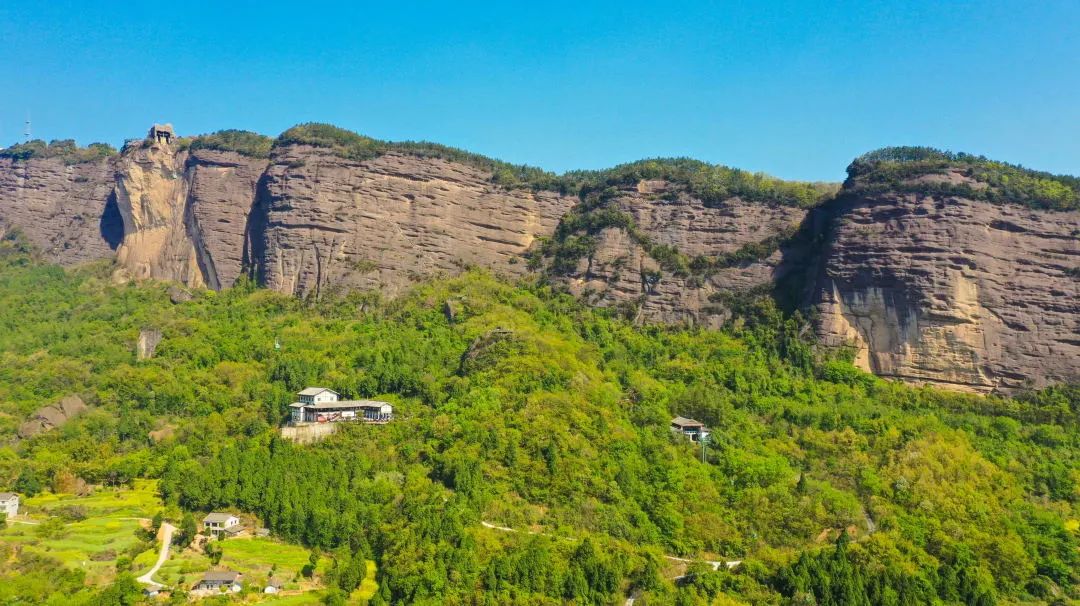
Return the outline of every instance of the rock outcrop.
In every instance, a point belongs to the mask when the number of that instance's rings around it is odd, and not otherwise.
[[[45,259],[63,265],[70,265],[112,257],[123,233],[118,209],[112,196],[114,168],[109,159],[70,164],[59,158],[34,158],[23,160],[0,158],[0,231],[16,228],[39,250]]]
[[[318,294],[329,289],[376,288],[392,296],[417,280],[436,275],[452,275],[469,266],[486,267],[507,275],[521,275],[527,271],[522,255],[531,248],[537,237],[550,235],[576,199],[551,192],[505,189],[492,184],[491,174],[465,164],[392,152],[364,162],[344,159],[325,149],[297,144],[277,150],[265,177],[251,222],[253,246],[260,281],[276,291],[301,295]]]
[[[134,279],[150,278],[176,281],[191,286],[218,289],[232,285],[245,269],[248,243],[248,216],[253,205],[258,182],[267,164],[265,160],[249,158],[233,152],[210,150],[181,151],[165,140],[157,139],[136,144],[124,150],[117,164],[115,196],[123,219],[124,235],[116,257],[122,271]]]
[[[254,204],[259,182],[267,168],[268,160],[248,157],[234,152],[198,149],[191,152],[186,164],[185,177],[189,184],[186,225],[188,234],[195,247],[196,256],[205,284],[215,290],[233,285],[237,279],[254,265],[250,248],[248,218]]]
[[[623,308],[638,321],[699,324],[716,327],[728,318],[728,309],[721,300],[723,294],[748,293],[757,289],[769,289],[784,271],[782,243],[795,233],[808,212],[798,207],[745,202],[736,197],[711,207],[676,186],[664,181],[641,181],[637,186],[623,189],[608,206],[632,218],[633,232],[622,226],[605,228],[595,235],[593,251],[580,259],[573,271],[555,275],[573,293],[594,305]],[[709,268],[665,268],[641,243],[646,238],[650,245],[676,251],[686,259],[703,258],[712,261]],[[761,247],[761,254],[738,256],[749,247]]]
[[[137,359],[141,360],[145,360],[153,358],[157,347],[160,343],[163,337],[161,331],[153,328],[146,328],[141,329],[136,343],[136,349]]]
[[[833,218],[818,288],[819,332],[827,344],[855,346],[857,364],[878,375],[971,391],[1012,390],[1022,386],[1080,379],[1080,260],[1080,212],[1045,211],[948,195],[893,192],[861,193],[856,181],[830,209]],[[985,187],[955,170],[940,178],[974,188]]]
[[[121,155],[117,164],[116,185],[116,196],[124,226],[124,238],[117,252],[117,260],[122,272],[134,279],[148,279],[171,280],[194,286],[205,286],[206,282],[199,266],[194,244],[187,234],[187,205],[190,182],[184,175],[187,152],[179,151],[163,140],[149,140],[129,146]]]
[[[68,421],[86,411],[87,407],[83,400],[77,395],[71,395],[64,398],[56,404],[45,406],[34,412],[27,421],[20,425],[18,433],[21,438],[28,438],[43,432],[62,426]]]

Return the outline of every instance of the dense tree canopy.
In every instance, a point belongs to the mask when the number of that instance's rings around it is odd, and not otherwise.
[[[165,501],[193,513],[224,507],[254,514],[282,537],[335,555],[333,581],[343,593],[363,578],[358,562],[372,557],[378,564],[376,603],[476,604],[612,604],[635,594],[648,604],[989,604],[1079,597],[1077,522],[1080,517],[1080,391],[1066,386],[1013,399],[952,394],[884,382],[813,346],[798,323],[764,300],[746,308],[727,331],[635,326],[579,304],[539,283],[505,284],[482,272],[426,283],[398,300],[384,301],[366,293],[311,304],[246,285],[173,304],[164,285],[115,285],[104,265],[71,270],[36,264],[27,248],[11,237],[0,245],[0,489],[52,486],[67,473],[94,483],[123,483],[135,477],[157,477]],[[296,390],[312,384],[330,386],[346,397],[384,398],[395,405],[396,420],[385,426],[352,426],[315,445],[299,446],[276,433]],[[47,595],[83,583],[76,570],[41,576],[57,563],[0,557],[0,598]],[[81,394],[92,410],[59,428],[21,441],[14,433],[30,411],[70,394]],[[701,419],[715,431],[706,451],[668,431],[675,414]],[[153,359],[138,360],[133,349],[140,330],[149,326],[165,335]],[[743,561],[733,571],[677,562],[664,556]],[[109,591],[127,596],[128,578],[121,576]],[[486,528],[484,521],[519,532]]]

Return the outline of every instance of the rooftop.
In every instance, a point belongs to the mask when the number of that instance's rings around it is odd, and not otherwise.
[[[18,498],[18,494],[9,492],[0,492],[0,501],[6,501],[10,500],[14,498]]]
[[[296,402],[289,406],[293,408],[304,408],[317,410],[350,408],[379,408],[385,405],[389,405],[389,402],[368,400],[343,400],[339,401],[315,403],[316,404]]]
[[[676,416],[676,417],[672,419],[671,424],[676,426],[683,427],[704,427],[704,424],[698,421],[680,416]]]
[[[208,571],[203,578],[203,581],[233,582],[239,578],[240,573],[233,571]]]
[[[317,387],[309,387],[299,392],[299,395],[306,396],[315,396],[328,391],[337,395],[337,393],[327,388]]]
[[[213,512],[208,514],[204,517],[203,521],[213,523],[223,523],[231,519],[236,518],[236,516],[229,513]]]

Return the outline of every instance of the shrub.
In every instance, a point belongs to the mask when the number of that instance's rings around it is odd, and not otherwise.
[[[0,151],[0,158],[9,158],[15,160],[42,159],[57,158],[68,164],[77,164],[98,161],[116,154],[117,150],[109,144],[97,142],[90,144],[84,148],[80,148],[72,139],[50,141],[47,145],[43,140],[32,140],[25,143],[13,145]]]
[[[293,127],[283,132],[274,143],[274,147],[289,145],[307,145],[330,149],[334,154],[347,159],[358,160],[364,160],[376,157],[382,153],[379,142],[374,139],[360,135],[354,132],[331,125],[319,123],[305,123]]]
[[[249,131],[228,129],[194,137],[189,145],[191,150],[205,149],[225,151],[232,151],[252,158],[268,158],[274,142],[270,137]]]

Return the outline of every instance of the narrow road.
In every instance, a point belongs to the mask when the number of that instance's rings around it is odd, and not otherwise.
[[[156,574],[168,557],[171,544],[172,536],[176,528],[167,522],[163,522],[159,533],[162,539],[162,544],[158,558],[154,566],[145,574],[137,578],[138,582],[154,586],[160,585],[152,579],[153,575]]]

